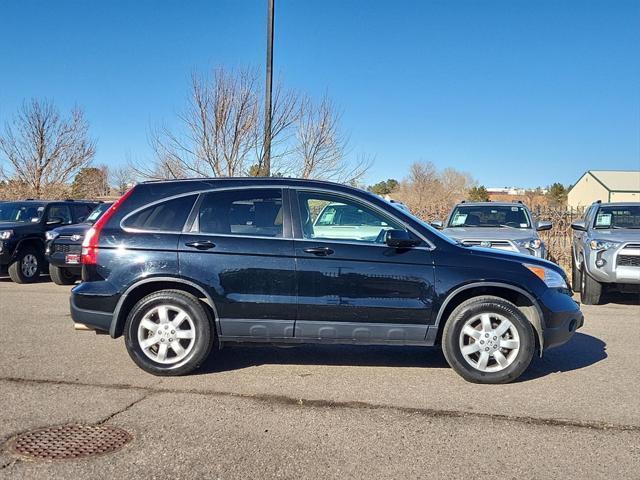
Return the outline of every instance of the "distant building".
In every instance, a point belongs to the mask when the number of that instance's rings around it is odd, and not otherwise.
[[[589,205],[598,200],[605,202],[618,202],[631,201],[640,202],[640,170],[630,171],[589,170],[582,175],[569,191],[567,201],[568,207],[584,207]]]
[[[540,194],[546,194],[548,189],[541,189],[543,188],[535,189],[531,189],[516,187],[490,187],[486,188],[487,192],[491,195],[500,195],[523,196],[529,193],[534,192]]]

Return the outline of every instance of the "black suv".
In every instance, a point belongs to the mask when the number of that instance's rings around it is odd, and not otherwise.
[[[49,274],[54,283],[61,285],[70,285],[76,282],[81,276],[81,246],[84,236],[89,229],[111,205],[111,201],[106,203],[101,203],[87,216],[85,220],[81,223],[59,227],[46,232],[46,241],[45,257],[49,266]]]
[[[28,283],[37,280],[40,274],[46,267],[46,262],[44,257],[46,232],[61,225],[68,225],[84,221],[98,202],[76,201],[71,200],[61,201],[26,200],[20,201],[0,202],[0,270],[7,270],[12,280],[17,283]]]
[[[86,234],[82,248],[83,281],[72,289],[71,312],[77,328],[108,332],[114,338],[124,334],[126,347],[135,364],[156,375],[177,375],[191,372],[205,361],[214,345],[221,347],[228,342],[263,342],[283,344],[320,343],[441,346],[448,362],[467,381],[502,384],[516,379],[529,365],[534,354],[567,342],[584,321],[577,303],[572,299],[563,270],[552,262],[520,254],[460,245],[405,211],[368,192],[338,184],[309,180],[237,178],[148,182],[137,185],[114,204]],[[341,210],[340,219],[330,213]]]

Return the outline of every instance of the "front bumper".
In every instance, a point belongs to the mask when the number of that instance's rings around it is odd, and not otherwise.
[[[7,240],[0,240],[0,266],[4,266],[8,265],[12,261],[17,244],[14,240],[11,239]]]
[[[579,307],[579,303],[573,300],[572,297],[556,289],[548,289],[540,300],[540,305],[543,312],[544,319],[543,334],[543,351],[562,345],[570,340],[577,330],[584,325],[584,317]]]
[[[589,249],[585,251],[586,256],[585,260],[587,273],[601,283],[611,283],[640,285],[640,266],[632,266],[630,263],[637,265],[638,261],[630,262],[627,260],[638,258],[640,261],[640,249],[636,248],[628,248],[625,244],[619,247],[607,250],[594,251]]]
[[[81,263],[67,263],[67,255],[76,255],[80,256],[81,252],[81,244],[77,243],[69,243],[62,241],[63,242],[56,240],[47,242],[45,249],[45,257],[49,263],[55,266],[64,268],[81,270]]]

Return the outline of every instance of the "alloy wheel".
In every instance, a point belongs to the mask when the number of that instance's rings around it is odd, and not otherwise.
[[[188,356],[194,346],[196,334],[194,323],[186,311],[176,305],[159,305],[149,310],[140,321],[137,332],[138,342],[141,350],[147,357],[155,362],[167,365],[178,363]]]
[[[21,265],[21,270],[24,276],[28,278],[33,277],[36,273],[38,269],[38,262],[37,257],[33,254],[27,254],[22,258]]]
[[[459,336],[459,348],[466,362],[476,369],[483,372],[497,372],[505,369],[515,361],[520,348],[520,340],[517,330],[511,321],[504,316],[496,313],[483,313],[473,317],[465,322]]]

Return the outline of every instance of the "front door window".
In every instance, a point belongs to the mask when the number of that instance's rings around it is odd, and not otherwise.
[[[392,229],[406,230],[403,226],[396,221],[370,207],[346,197],[337,195],[320,193],[300,192],[299,197],[300,213],[302,224],[302,232],[305,239],[339,240],[346,241],[368,243],[384,243],[385,231]]]

